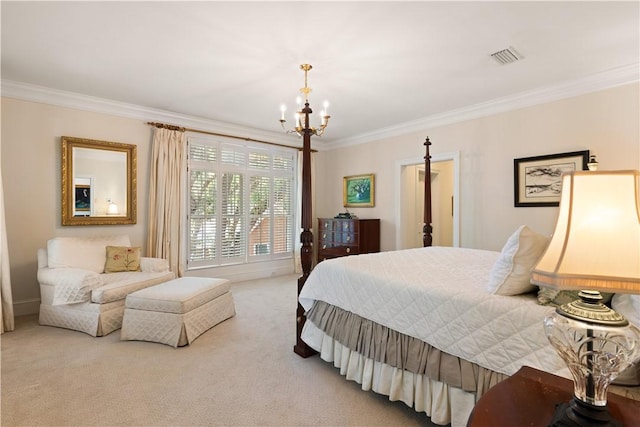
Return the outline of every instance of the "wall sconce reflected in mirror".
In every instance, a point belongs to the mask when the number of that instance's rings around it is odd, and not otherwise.
[[[108,204],[107,215],[119,215],[118,205],[113,202],[112,199],[108,199]]]

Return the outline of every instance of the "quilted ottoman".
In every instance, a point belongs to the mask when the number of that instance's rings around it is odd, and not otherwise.
[[[235,315],[235,308],[230,288],[230,281],[225,279],[192,277],[182,277],[131,293],[126,298],[124,315],[121,333],[121,340],[135,340],[157,342],[177,347],[189,344],[204,332],[221,322]]]

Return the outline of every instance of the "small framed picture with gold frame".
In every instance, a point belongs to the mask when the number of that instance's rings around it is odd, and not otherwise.
[[[363,175],[359,175],[345,176],[343,179],[343,207],[371,207],[375,206],[374,189],[375,184],[374,179],[374,174],[367,174]]]

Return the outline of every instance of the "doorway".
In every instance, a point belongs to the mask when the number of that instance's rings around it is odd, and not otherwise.
[[[433,246],[444,246],[455,247],[459,246],[458,218],[459,214],[458,205],[458,153],[436,156],[432,156],[431,171]],[[424,159],[410,159],[398,163],[398,178],[399,186],[397,194],[397,207],[398,229],[396,240],[396,248],[403,249],[422,247],[423,243],[425,166]]]

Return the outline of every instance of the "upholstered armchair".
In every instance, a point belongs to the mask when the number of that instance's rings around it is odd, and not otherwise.
[[[167,260],[140,256],[140,248],[131,247],[129,236],[124,235],[103,237],[57,237],[48,241],[46,249],[42,248],[38,250],[38,267],[37,278],[40,286],[41,300],[39,319],[40,324],[76,330],[95,336],[107,335],[122,326],[125,298],[129,293],[173,279],[175,275],[170,271]]]

